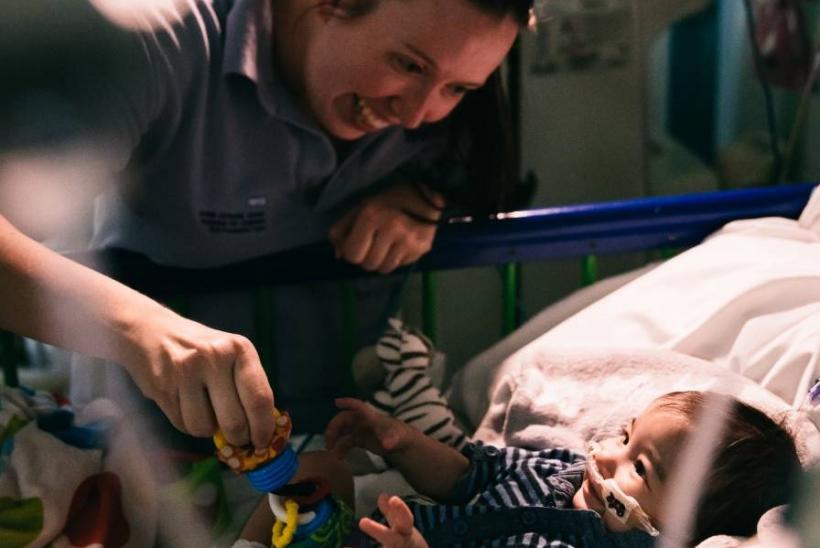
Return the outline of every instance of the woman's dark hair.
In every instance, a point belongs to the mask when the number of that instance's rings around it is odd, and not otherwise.
[[[466,208],[471,213],[480,215],[520,208],[529,197],[521,192],[518,141],[508,98],[504,89],[501,68],[492,73],[483,87],[468,94],[451,115],[454,133],[451,137],[450,150],[463,167],[464,181],[450,189],[448,193],[451,201]],[[467,0],[477,7],[500,18],[511,15],[522,28],[528,26],[533,0]],[[468,144],[465,148],[462,132],[466,132]]]
[[[522,204],[516,198],[519,181],[519,157],[513,122],[500,71],[496,70],[490,76],[484,86],[468,94],[450,115],[449,155],[445,160],[449,165],[449,184],[443,190],[452,204],[466,208],[466,213],[482,215],[519,208]]]
[[[495,15],[500,18],[508,16],[512,16],[522,27],[527,25],[529,21],[530,10],[533,5],[533,0],[466,0],[470,3],[490,14]],[[365,15],[374,9],[381,0],[332,0],[333,5],[341,6],[344,1],[344,8],[350,16],[360,16]]]
[[[752,536],[755,532],[759,518],[769,509],[789,502],[794,480],[800,470],[800,463],[794,439],[783,426],[755,408],[733,399],[725,416],[724,433],[704,484],[705,488],[699,501],[691,543],[696,544],[713,535]],[[704,393],[692,391],[669,393],[656,401],[659,407],[679,413],[696,425],[705,397]]]
[[[502,17],[510,15],[523,27],[529,25],[530,11],[533,6],[533,0],[467,0],[486,12]]]

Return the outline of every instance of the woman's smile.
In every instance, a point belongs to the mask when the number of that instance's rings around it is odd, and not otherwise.
[[[355,122],[360,128],[367,132],[377,131],[391,125],[391,121],[377,114],[368,101],[369,100],[354,94],[354,104]]]

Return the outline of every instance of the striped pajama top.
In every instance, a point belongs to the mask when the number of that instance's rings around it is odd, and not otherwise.
[[[456,485],[453,495],[454,504],[439,504],[418,495],[404,499],[413,512],[416,526],[431,546],[511,546],[560,548],[603,547],[635,548],[652,546],[652,538],[644,532],[614,533],[606,530],[600,517],[593,511],[572,509],[572,498],[581,485],[585,470],[585,456],[568,449],[555,448],[536,451],[510,447],[498,448],[478,443],[467,444],[462,452],[470,461],[470,468]]]

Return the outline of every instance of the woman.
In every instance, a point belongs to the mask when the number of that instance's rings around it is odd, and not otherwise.
[[[478,173],[498,187],[504,154],[486,154],[507,139],[499,130],[466,136],[464,128],[486,121],[471,114],[495,98],[486,81],[498,85],[494,75],[528,15],[532,0],[189,0],[186,12],[156,10],[136,19],[139,33],[118,33],[112,43],[123,76],[95,89],[92,102],[80,97],[82,122],[95,130],[94,135],[121,154],[109,154],[129,182],[113,186],[97,200],[95,246],[134,249],[160,263],[209,268],[329,238],[341,258],[383,274],[415,261],[430,248],[446,195],[490,196],[484,207],[497,207],[502,192],[471,178]],[[240,359],[218,344],[204,344],[221,359],[199,359],[203,349],[188,346],[177,352],[164,351],[178,335],[202,327],[181,318],[155,323],[142,315],[110,322],[109,299],[95,305],[92,298],[89,311],[115,348],[137,348],[140,359],[120,360],[145,395],[155,400],[177,428],[198,436],[210,435],[219,424],[232,442],[250,439],[255,443],[271,433],[263,425],[272,399],[260,386],[257,357]],[[297,425],[321,429],[344,374],[332,360],[326,333],[336,334],[335,313],[326,310],[338,289],[328,286],[280,289],[276,299],[278,336],[280,357],[274,380],[280,407],[290,409]],[[29,278],[13,266],[44,251],[29,242],[5,260],[8,273],[38,287],[53,288],[53,280]],[[54,337],[55,328],[41,328],[32,334],[96,356],[118,360],[123,351],[106,352],[76,342],[77,336]],[[379,318],[386,291],[359,286],[357,296],[363,303],[358,318]],[[206,323],[232,327],[224,306],[198,306]],[[77,286],[56,288],[57,299],[69,295],[93,274],[77,271]],[[445,121],[467,94],[482,88],[453,120]],[[381,325],[359,326],[364,338],[376,336]],[[107,284],[113,300],[128,290]],[[207,333],[202,342],[227,335]],[[17,330],[13,317],[4,325]]]

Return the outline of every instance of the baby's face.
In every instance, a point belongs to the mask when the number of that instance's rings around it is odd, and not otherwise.
[[[622,436],[602,441],[600,451],[595,453],[595,461],[604,480],[613,478],[622,492],[635,499],[657,529],[661,529],[660,517],[667,483],[678,447],[689,426],[689,421],[674,411],[662,408],[653,403],[645,412],[635,419],[625,428]],[[573,499],[573,507],[580,509],[591,509],[601,515],[606,527],[613,531],[626,531],[636,527],[631,519],[624,525],[615,516],[606,511],[606,507],[619,504],[617,500],[603,501],[599,491],[589,477],[586,477]]]

